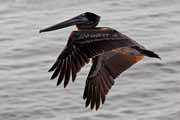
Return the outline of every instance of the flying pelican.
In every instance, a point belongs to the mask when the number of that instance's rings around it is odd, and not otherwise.
[[[51,79],[58,77],[57,86],[64,80],[64,89],[70,81],[70,75],[73,82],[75,81],[77,74],[86,63],[89,63],[90,58],[92,61],[92,66],[89,73],[86,81],[85,88],[83,96],[83,99],[86,100],[85,106],[88,107],[89,105],[91,109],[95,108],[97,111],[100,106],[100,104],[104,104],[106,96],[109,91],[114,83],[114,79],[116,78],[124,71],[134,64],[141,60],[146,56],[156,58],[160,58],[157,54],[147,49],[138,43],[127,36],[111,28],[107,27],[97,27],[100,20],[100,16],[94,13],[88,12],[84,13],[70,19],[55,25],[48,27],[39,31],[41,32],[39,33],[51,31],[71,26],[75,24],[78,30],[72,31],[67,44],[64,49],[58,57],[56,61],[53,65],[49,70],[49,72],[55,71],[52,76]]]

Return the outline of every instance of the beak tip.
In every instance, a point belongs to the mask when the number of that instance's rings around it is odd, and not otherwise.
[[[44,31],[40,30],[39,29],[39,33],[42,33]]]

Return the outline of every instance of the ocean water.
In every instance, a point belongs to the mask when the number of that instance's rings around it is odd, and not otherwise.
[[[0,27],[1,25],[0,35],[0,120],[90,120],[180,120],[180,28],[180,0],[174,0],[111,0],[60,0],[0,0]],[[58,55],[64,47],[67,41],[68,36],[74,27],[67,28],[57,31],[41,34],[38,33],[39,30],[50,25],[52,25],[87,11],[94,12],[101,15],[101,22],[99,26],[104,26],[111,27],[129,36],[149,49],[154,51],[160,55],[162,59],[161,61],[156,59],[146,58],[129,69],[121,75],[115,80],[115,84],[108,94],[105,104],[97,111],[85,108],[85,102],[82,98],[86,78],[91,64],[86,65],[79,74],[75,83],[70,83],[66,89],[61,86],[56,87],[56,80],[50,81],[51,73],[47,72],[56,59]]]

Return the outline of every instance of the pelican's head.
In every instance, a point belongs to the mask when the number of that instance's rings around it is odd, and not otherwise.
[[[55,25],[49,27],[44,29],[40,30],[40,34],[42,32],[46,32],[55,30],[60,29],[74,25],[76,25],[78,29],[86,29],[95,28],[98,24],[100,20],[100,16],[95,14],[96,13],[86,12],[70,19]]]

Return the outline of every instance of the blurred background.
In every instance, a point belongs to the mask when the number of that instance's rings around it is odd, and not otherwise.
[[[180,73],[180,13],[180,1],[178,0],[115,0],[39,0],[0,0],[0,53],[0,116],[0,120],[85,120],[164,120],[180,120],[180,81],[179,77]],[[48,80],[52,74],[47,72],[56,59],[58,55],[63,49],[70,33],[75,28],[71,27],[57,31],[41,34],[37,33],[41,29],[77,15],[87,11],[101,15],[101,21],[99,26],[104,26],[111,27],[129,36],[149,49],[154,51],[160,55],[162,60],[148,58],[138,63],[128,70],[115,80],[115,84],[108,95],[105,104],[97,111],[92,111],[85,108],[85,102],[82,98],[86,78],[91,64],[85,66],[78,75],[76,82],[74,84],[70,83],[65,90],[62,86],[56,87],[56,80],[52,81]]]

